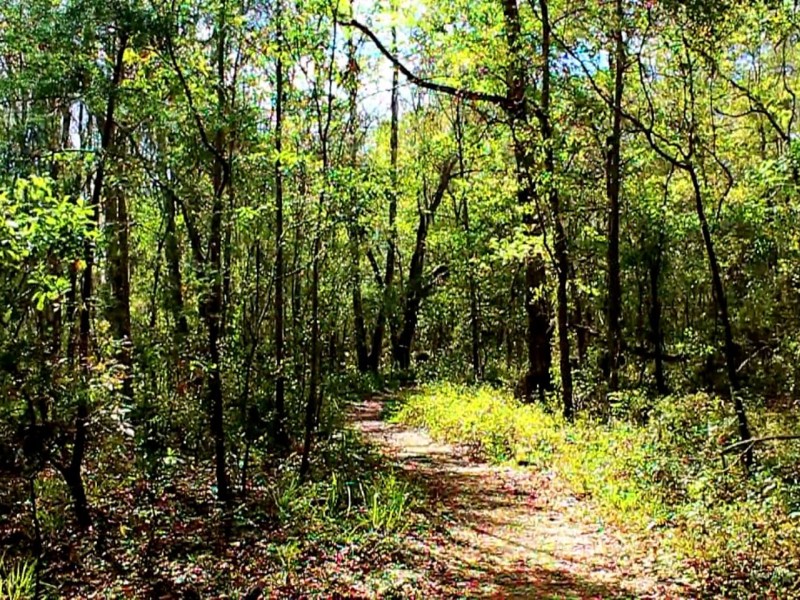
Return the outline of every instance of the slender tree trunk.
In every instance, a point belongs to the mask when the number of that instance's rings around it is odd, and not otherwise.
[[[723,330],[726,368],[736,415],[739,434],[742,441],[751,440],[751,435],[748,420],[741,395],[736,360],[737,353],[730,318],[727,298],[722,280],[720,267],[718,261],[704,207],[701,185],[694,167],[690,164],[688,170],[691,179],[695,200],[697,216],[700,222],[702,235],[712,278],[712,287],[715,303]],[[751,467],[753,460],[752,447],[748,446],[743,458],[746,467]]]
[[[309,391],[305,415],[305,434],[300,473],[303,478],[307,476],[310,469],[311,450],[319,416],[319,408],[321,404],[320,381],[321,377],[322,345],[320,326],[320,304],[319,293],[321,254],[322,250],[323,212],[326,201],[325,184],[318,197],[314,238],[312,253],[312,276],[311,293],[312,303],[311,358]],[[327,178],[330,165],[328,141],[333,112],[333,103],[334,99],[333,86],[334,67],[337,45],[337,25],[334,21],[332,36],[330,58],[328,66],[328,75],[326,101],[326,111],[324,121],[318,103],[318,131],[320,139],[323,177]]]
[[[222,254],[224,198],[227,186],[231,185],[230,178],[230,168],[224,158],[226,142],[223,128],[218,125],[214,139],[215,157],[212,177],[214,188],[208,250],[208,265],[211,282],[204,313],[208,334],[208,349],[209,359],[208,376],[209,396],[211,409],[210,428],[214,444],[215,470],[218,500],[224,504],[230,501],[230,493],[226,462],[224,418],[224,405],[220,343],[222,335],[223,292]],[[224,93],[224,72],[227,24],[225,12],[226,7],[224,2],[220,10],[220,22],[217,29],[218,108],[220,120],[224,114],[226,100]]]
[[[468,253],[467,276],[470,316],[471,348],[471,359],[475,381],[480,381],[483,377],[483,370],[480,355],[480,320],[477,287],[473,263],[472,236],[470,225],[469,203],[466,192],[462,194],[460,212],[468,247]],[[456,133],[458,148],[459,176],[463,183],[465,173],[463,138],[463,119],[461,103],[459,100],[456,109]]]
[[[649,320],[651,340],[654,350],[654,363],[657,392],[662,395],[669,393],[664,371],[662,319],[662,308],[660,296],[660,279],[662,267],[662,246],[660,242],[656,250],[656,255],[651,259],[649,272],[650,280],[650,293],[651,299]]]
[[[313,246],[311,294],[312,302],[311,313],[311,357],[309,391],[305,414],[305,434],[300,473],[303,478],[308,474],[310,467],[310,457],[316,423],[316,419],[320,373],[321,348],[320,343],[319,296],[321,237],[321,227],[322,207],[324,203],[324,193],[320,193],[319,206],[317,213],[317,222]],[[327,163],[327,159],[322,162]]]
[[[84,244],[84,258],[85,266],[82,279],[78,350],[78,354],[84,377],[84,389],[79,393],[75,416],[72,455],[69,465],[62,472],[71,495],[78,524],[83,529],[91,525],[91,516],[82,476],[83,460],[86,452],[89,415],[88,396],[88,387],[92,369],[90,356],[92,307],[94,303],[94,275],[95,253],[94,242],[87,238]],[[123,69],[123,58],[128,40],[127,34],[123,32],[119,37],[110,90],[101,135],[101,155],[96,171],[92,192],[93,224],[96,228],[99,223],[100,207],[103,191],[108,157],[113,148],[115,135],[115,113],[118,89],[121,82]]]
[[[622,311],[622,300],[619,250],[620,246],[620,212],[622,105],[624,88],[625,50],[623,35],[623,9],[622,0],[615,0],[615,29],[614,33],[615,47],[613,63],[614,75],[613,110],[613,122],[607,157],[607,192],[609,208],[608,227],[608,322],[607,340],[609,359],[609,377],[608,381],[609,391],[614,392],[619,389],[619,372],[621,357],[622,335],[621,327]]]
[[[380,367],[386,324],[387,314],[391,309],[394,276],[395,272],[397,233],[396,221],[397,215],[398,183],[398,139],[399,117],[399,71],[396,64],[393,69],[391,100],[391,123],[390,142],[391,184],[392,188],[389,195],[389,240],[383,284],[383,293],[377,321],[372,340],[372,346],[369,358],[369,369],[377,373]],[[396,27],[392,26],[392,52],[396,54],[397,50],[397,36]]]
[[[403,306],[403,318],[398,332],[392,341],[393,359],[396,365],[402,370],[409,370],[411,362],[411,350],[417,326],[422,302],[431,292],[437,278],[447,273],[446,267],[442,267],[426,277],[425,268],[428,232],[449,185],[455,165],[455,160],[448,160],[441,167],[437,189],[425,208],[420,208],[414,252],[411,259]]]
[[[358,68],[355,52],[355,44],[351,34],[348,44],[349,123],[350,131],[349,149],[350,153],[350,167],[352,171],[352,176],[350,198],[353,211],[350,222],[347,226],[351,264],[350,281],[354,321],[357,368],[362,373],[369,370],[369,353],[363,305],[362,290],[360,236],[357,210],[355,210],[358,200],[355,184],[358,159],[357,133],[358,129],[357,97],[358,89]]]
[[[232,218],[225,219],[222,253],[222,310],[220,320],[221,324],[220,326],[221,334],[224,338],[228,329],[229,321],[229,309],[231,301],[232,266],[233,256],[232,233]],[[235,197],[233,185],[228,185],[227,189],[228,205],[228,211],[233,216],[235,208]],[[228,142],[228,156],[232,155],[234,151],[234,145]]]
[[[290,354],[294,355],[303,355],[304,333],[303,335],[302,277],[303,273],[300,267],[301,253],[300,249],[303,242],[303,238],[300,227],[295,227],[293,245],[290,284],[290,298],[289,305],[291,309],[291,328],[292,338]],[[295,384],[302,395],[305,385],[305,365],[303,361],[293,360],[293,377]],[[300,197],[306,197],[306,184],[304,180],[300,185]],[[298,213],[297,220],[302,221],[303,216]]]
[[[558,284],[557,291],[557,315],[562,401],[563,415],[570,420],[573,416],[573,390],[571,366],[568,316],[569,312],[568,295],[569,261],[566,233],[561,212],[559,190],[554,182],[555,168],[555,144],[550,114],[551,57],[550,52],[551,25],[549,17],[547,0],[539,0],[542,23],[542,61],[543,65],[541,107],[539,114],[540,125],[545,152],[545,168],[547,175],[547,192],[554,223],[555,237],[555,255]]]
[[[274,430],[276,440],[279,446],[285,449],[289,447],[286,418],[285,397],[285,339],[285,306],[284,291],[285,287],[284,234],[283,169],[281,157],[283,138],[283,123],[284,85],[283,62],[281,54],[284,50],[282,15],[282,6],[279,0],[278,9],[278,33],[279,43],[276,70],[276,111],[275,144],[276,157],[275,168],[275,205],[276,211],[275,226],[276,259],[275,330],[275,360],[276,364],[275,399],[276,420]]]

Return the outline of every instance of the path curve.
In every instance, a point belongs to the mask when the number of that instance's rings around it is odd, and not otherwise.
[[[421,550],[432,553],[436,563],[446,567],[431,575],[441,578],[441,597],[524,599],[614,598],[667,599],[692,597],[687,584],[666,578],[663,573],[676,570],[668,558],[657,555],[657,544],[637,544],[632,538],[590,519],[583,503],[555,485],[551,477],[524,469],[489,465],[472,461],[462,449],[433,440],[425,431],[386,422],[381,419],[383,404],[380,399],[369,399],[355,406],[352,415],[352,424],[409,476],[422,483],[429,495],[427,504],[441,534],[434,544],[425,543]]]

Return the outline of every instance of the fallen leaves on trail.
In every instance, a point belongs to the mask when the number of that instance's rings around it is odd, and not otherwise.
[[[439,564],[448,565],[445,572],[429,572],[431,578],[439,577],[445,597],[520,598],[683,598],[691,595],[691,589],[676,581],[662,579],[652,554],[656,549],[651,545],[609,529],[606,524],[590,519],[581,501],[557,483],[552,473],[483,464],[454,447],[436,442],[424,432],[380,421],[381,404],[367,401],[358,411],[360,428],[380,447],[424,487],[433,503],[427,507],[437,531],[426,538],[431,552]]]

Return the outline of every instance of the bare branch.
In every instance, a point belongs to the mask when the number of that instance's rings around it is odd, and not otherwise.
[[[442,93],[469,100],[487,102],[500,105],[507,108],[511,101],[505,96],[481,92],[434,82],[424,79],[414,73],[398,59],[395,55],[391,53],[370,28],[355,19],[339,23],[344,26],[356,28],[370,38],[377,48],[409,81],[418,86],[429,90]]]

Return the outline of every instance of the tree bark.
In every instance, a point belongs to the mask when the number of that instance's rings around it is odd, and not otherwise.
[[[613,121],[606,162],[607,180],[607,192],[609,209],[608,228],[608,325],[607,338],[609,361],[609,376],[608,383],[609,391],[614,392],[618,390],[622,340],[621,322],[622,316],[622,301],[620,265],[620,210],[621,164],[622,103],[624,90],[625,48],[623,34],[623,9],[622,0],[615,0],[615,27],[614,34],[615,48],[613,57],[614,83],[612,115]]]
[[[181,269],[181,252],[176,230],[176,218],[177,202],[171,190],[165,193],[164,199],[166,226],[164,248],[168,274],[169,308],[173,315],[175,332],[173,337],[176,350],[182,348],[189,333],[189,329],[184,306],[183,289],[183,281]]]
[[[88,389],[83,389],[79,394],[74,422],[74,431],[72,454],[69,465],[62,472],[71,495],[78,524],[81,528],[88,528],[91,524],[91,516],[82,476],[82,466],[86,451],[89,415],[88,396]],[[91,202],[93,210],[93,226],[97,227],[99,223],[100,206],[103,195],[106,170],[106,163],[115,143],[115,113],[117,102],[117,96],[123,73],[123,58],[128,41],[128,35],[123,31],[119,36],[108,100],[101,132],[101,153],[93,184]],[[92,309],[94,302],[94,275],[95,253],[94,241],[87,238],[84,243],[84,258],[85,266],[81,282],[81,303],[79,321],[78,355],[84,378],[84,386],[88,386],[92,373],[92,367],[90,358]]]
[[[126,195],[118,185],[108,193],[105,209],[106,225],[110,231],[107,266],[111,291],[110,302],[107,313],[114,341],[119,345],[114,356],[124,371],[121,392],[127,398],[133,400],[133,352],[131,330],[130,290],[129,231],[129,221]]]
[[[559,190],[554,181],[555,169],[555,157],[554,138],[550,113],[551,105],[550,93],[551,79],[551,28],[547,0],[539,0],[542,24],[542,61],[543,65],[541,107],[539,119],[543,143],[545,147],[545,166],[547,191],[555,229],[555,254],[558,285],[557,290],[557,323],[558,327],[562,406],[564,416],[570,421],[573,417],[573,389],[570,356],[569,326],[568,317],[569,312],[568,295],[569,263],[567,240],[560,203]]]
[[[312,253],[312,272],[311,295],[312,302],[311,319],[311,358],[309,391],[305,413],[305,433],[300,472],[301,478],[306,478],[310,469],[311,450],[319,416],[320,396],[320,387],[322,351],[320,324],[320,306],[319,291],[322,244],[323,212],[326,201],[325,185],[318,196],[316,220]],[[337,40],[337,24],[334,20],[332,36],[330,58],[328,66],[328,74],[326,100],[326,111],[324,119],[317,99],[318,119],[318,131],[321,147],[322,171],[323,177],[327,177],[330,165],[328,141],[333,112],[333,79]]]
[[[722,279],[721,272],[704,207],[701,184],[694,166],[690,164],[688,168],[694,194],[697,215],[700,223],[702,235],[711,273],[713,294],[718,314],[723,330],[726,367],[740,437],[743,442],[752,439],[749,424],[740,391],[738,368],[736,361],[737,352],[734,340],[727,299]],[[751,467],[753,460],[752,446],[748,446],[743,456],[743,461],[746,468]]]
[[[399,118],[399,69],[395,64],[393,70],[391,98],[390,162],[391,166],[391,189],[389,193],[389,240],[386,261],[381,302],[375,328],[373,334],[369,362],[369,369],[377,374],[380,367],[386,325],[387,313],[392,310],[392,297],[396,258],[397,228],[396,224],[398,193],[398,140]],[[396,27],[392,26],[392,52],[397,53],[397,36]]]
[[[212,210],[208,246],[208,265],[211,282],[203,311],[208,333],[208,349],[209,359],[208,376],[209,396],[211,408],[210,429],[214,444],[215,472],[217,487],[217,496],[220,502],[229,503],[230,493],[226,462],[224,420],[224,405],[220,343],[222,335],[223,292],[222,254],[224,198],[227,188],[231,183],[230,165],[225,158],[225,134],[221,124],[217,124],[214,141],[213,190]],[[220,22],[217,28],[217,57],[218,83],[217,87],[218,101],[218,117],[221,121],[225,111],[224,74],[227,26],[224,1],[220,11]]]
[[[480,381],[483,377],[483,367],[480,357],[480,319],[477,288],[474,271],[469,208],[469,202],[466,193],[463,193],[461,201],[460,217],[463,225],[468,247],[467,279],[470,316],[471,360],[475,381]],[[463,144],[464,140],[462,106],[460,100],[456,107],[456,133],[458,150],[459,177],[463,180],[465,176],[464,151]]]
[[[359,372],[364,373],[369,370],[369,354],[362,296],[361,259],[360,241],[361,235],[359,229],[357,205],[358,201],[357,191],[355,187],[357,178],[358,148],[357,134],[358,128],[357,98],[358,90],[358,66],[356,61],[355,46],[352,34],[348,41],[348,76],[349,98],[349,155],[351,174],[351,187],[350,196],[352,212],[347,228],[349,240],[350,261],[350,283],[353,308],[356,355],[356,361]]]
[[[410,369],[411,359],[411,349],[418,322],[419,312],[423,299],[431,293],[437,278],[446,274],[447,268],[443,267],[426,276],[425,271],[425,263],[427,251],[427,238],[431,224],[449,186],[456,160],[448,159],[441,167],[436,191],[425,207],[420,207],[415,246],[409,268],[409,273],[403,300],[403,319],[392,341],[393,359],[400,370]]]
[[[660,279],[662,267],[662,247],[660,242],[656,250],[656,255],[651,259],[649,271],[650,285],[650,312],[649,316],[651,341],[654,351],[654,364],[656,384],[656,388],[659,394],[666,395],[669,391],[666,381],[664,370],[662,318],[662,308],[660,296]]]
[[[276,367],[275,390],[275,419],[274,430],[275,438],[279,446],[284,449],[288,448],[289,442],[287,430],[285,400],[285,374],[284,370],[285,350],[284,332],[285,302],[284,295],[285,279],[284,246],[283,166],[281,157],[283,137],[283,121],[284,85],[283,62],[281,54],[284,50],[282,15],[282,2],[278,1],[278,55],[276,67],[276,108],[275,149],[276,153],[275,170],[275,206],[276,210],[275,225],[276,260],[275,331],[275,359]]]
[[[527,79],[526,70],[527,66],[522,52],[519,13],[516,0],[502,0],[505,25],[506,40],[510,56],[507,72],[508,97],[506,110],[514,136],[514,153],[516,169],[518,202],[524,208],[523,221],[530,236],[540,236],[543,224],[538,221],[535,212],[533,175],[534,161],[529,141],[521,137],[529,135],[530,131],[529,109],[526,96]],[[523,392],[526,400],[531,401],[536,392],[542,400],[545,392],[551,390],[550,368],[552,363],[550,311],[546,296],[546,273],[544,260],[537,254],[529,253],[525,260],[525,304],[527,319],[526,344],[527,350],[527,370]]]

